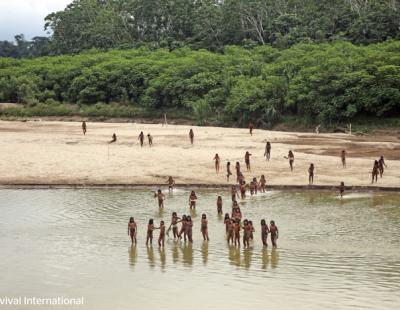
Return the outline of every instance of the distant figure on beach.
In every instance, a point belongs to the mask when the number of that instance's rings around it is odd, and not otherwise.
[[[173,191],[173,187],[175,184],[175,182],[173,178],[171,177],[173,176],[169,176],[168,180],[167,181],[168,186],[169,190],[169,192]]]
[[[161,189],[158,189],[156,193],[154,193],[154,198],[155,196],[158,200],[158,204],[159,208],[164,208],[164,202],[165,196],[162,192]]]
[[[340,197],[342,198],[344,194],[345,188],[344,182],[341,182],[339,187]]]
[[[261,192],[264,193],[265,193],[266,183],[266,179],[264,175],[261,175],[259,183],[259,187]]]
[[[146,245],[148,245],[149,241],[151,246],[152,245],[153,235],[154,227],[154,223],[153,219],[150,219],[148,224],[147,231]]]
[[[289,149],[288,156],[286,157],[289,161],[289,163],[291,171],[293,171],[294,155],[292,151],[290,150]]]
[[[248,171],[252,170],[250,168],[250,156],[252,156],[252,154],[251,154],[247,151],[246,150],[245,156],[245,160],[247,171]]]
[[[144,141],[144,135],[143,131],[141,131],[138,137],[138,140],[140,141],[140,145],[142,148]]]
[[[109,144],[113,143],[117,141],[117,137],[115,133],[113,133],[112,138],[112,140],[108,142]]]
[[[346,151],[344,150],[342,150],[341,155],[341,159],[343,168],[346,168]]]
[[[194,140],[194,133],[192,129],[190,129],[189,134],[190,141],[193,146]]]
[[[151,134],[149,134],[147,135],[148,139],[149,146],[150,148],[153,144],[153,136],[152,138]]]
[[[85,135],[87,130],[87,126],[85,121],[83,121],[82,124],[82,130],[84,135]]]
[[[205,241],[209,241],[208,230],[208,223],[207,219],[206,214],[202,214],[201,225],[201,232],[203,236],[203,240]]]
[[[237,161],[235,165],[236,174],[237,178],[237,182],[239,182],[239,178],[241,170],[240,167],[240,163]]]
[[[218,154],[219,153],[216,153],[214,158],[213,159],[215,162],[215,166],[216,172],[218,175],[220,168],[220,158]]]
[[[384,160],[384,156],[382,155],[379,160],[378,163],[378,165],[380,177],[382,177],[384,172],[384,167],[387,167],[387,165],[386,165]]]
[[[196,207],[196,203],[197,197],[195,193],[195,191],[191,191],[191,193],[189,197],[189,203],[190,209],[195,209]]]
[[[218,215],[222,215],[223,211],[222,210],[223,203],[222,198],[221,196],[218,196],[217,201],[217,211]]]
[[[372,184],[373,184],[375,180],[375,184],[376,183],[378,178],[379,170],[379,162],[376,160],[375,159],[372,171]]]
[[[269,232],[270,230],[271,240],[273,248],[277,248],[277,240],[279,236],[278,228],[273,220],[271,220],[270,223]]]
[[[267,161],[271,160],[270,159],[271,147],[271,143],[268,141],[266,144],[264,156],[265,156]]]
[[[135,245],[137,242],[136,238],[137,232],[137,224],[135,222],[133,217],[130,217],[130,219],[128,225],[128,235],[130,235],[132,244],[135,242]]]
[[[267,247],[268,246],[267,241],[269,230],[268,225],[266,223],[265,219],[262,219],[261,222],[261,237],[263,245],[263,246]]]
[[[165,237],[165,224],[163,220],[160,221],[160,225],[159,227],[155,227],[152,229],[159,229],[160,231],[158,242],[159,247],[164,247]]]
[[[254,127],[253,121],[252,123],[250,120],[249,127],[248,125],[250,134],[252,136],[253,131]]]
[[[232,174],[230,166],[231,166],[231,163],[229,162],[227,162],[227,167],[226,165],[227,173],[227,180],[229,183],[229,178]]]
[[[314,180],[314,169],[315,171],[314,165],[315,164],[311,163],[309,169],[308,168],[309,178],[309,185],[312,185]]]

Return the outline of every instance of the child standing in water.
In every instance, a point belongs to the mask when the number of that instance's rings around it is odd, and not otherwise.
[[[382,177],[384,171],[384,167],[387,167],[384,160],[384,156],[382,155],[379,160],[378,163],[378,165],[380,177]]]
[[[341,155],[341,159],[343,168],[346,168],[346,151],[344,150],[342,150]]]
[[[374,180],[376,184],[377,182],[377,180],[379,172],[379,164],[377,160],[375,160],[374,165],[372,171],[372,183],[374,183]]]
[[[268,225],[266,223],[265,219],[262,219],[261,222],[261,236],[263,245],[266,247],[268,246],[267,241],[269,230]]]
[[[150,148],[153,144],[153,137],[149,134],[147,135],[148,139],[149,146]]]
[[[259,182],[260,190],[263,193],[265,193],[266,181],[264,174],[263,176],[262,174]]]
[[[160,232],[158,242],[159,247],[164,247],[165,235],[165,226],[164,221],[161,221],[159,227],[153,229],[160,229]]]
[[[144,135],[143,131],[141,131],[138,137],[138,140],[140,141],[140,145],[142,148],[144,141]]]
[[[271,220],[270,223],[270,227],[269,229],[271,237],[271,240],[273,248],[277,248],[277,240],[279,236],[278,228],[273,220]]]
[[[308,168],[309,178],[309,185],[312,185],[313,184],[314,176],[314,165],[315,164],[311,163],[309,169]]]
[[[165,197],[166,196],[162,193],[161,189],[158,189],[157,193],[154,194],[154,197],[157,197],[158,201],[158,204],[159,208],[164,208],[164,204],[163,204]]]
[[[186,226],[188,241],[191,243],[193,243],[192,232],[193,227],[193,223],[191,217],[192,216],[187,216],[187,221]]]
[[[179,217],[178,217],[176,212],[173,212],[172,215],[171,223],[172,229],[174,240],[175,240],[179,237],[178,226],[177,224],[179,223]]]
[[[221,215],[223,213],[222,208],[223,203],[222,198],[221,196],[218,196],[217,201],[217,211],[218,215]]]
[[[195,209],[196,207],[196,203],[197,197],[194,191],[191,191],[191,193],[189,197],[189,203],[190,209]]]
[[[208,230],[208,223],[207,219],[206,214],[202,214],[201,225],[201,232],[203,236],[203,240],[206,241],[206,240],[209,241]]]
[[[194,133],[192,129],[190,129],[189,134],[190,141],[193,146],[194,140]]]
[[[171,177],[173,176],[169,176],[168,180],[167,181],[168,186],[169,188],[169,192],[173,191],[173,187],[175,184],[175,182],[173,178]]]
[[[217,175],[219,173],[220,165],[220,158],[218,154],[219,153],[215,154],[214,161],[215,159],[215,167]]]
[[[137,224],[135,222],[133,217],[130,217],[130,219],[128,225],[128,235],[130,235],[132,244],[133,244],[133,242],[137,243],[136,237],[137,233]]]
[[[251,137],[252,135],[252,131],[253,133],[254,126],[253,122],[250,121],[249,126],[249,130]]]
[[[236,220],[233,225],[234,237],[234,243],[236,247],[238,245],[240,248],[240,228],[241,230],[240,224],[240,220]]]
[[[250,234],[251,228],[249,224],[247,219],[245,219],[243,223],[243,231],[244,229],[243,236],[243,242],[244,248],[249,247]]]
[[[250,168],[250,156],[253,154],[251,154],[247,151],[246,150],[245,156],[245,160],[247,171],[248,171],[252,170]]]
[[[181,239],[183,233],[184,237],[184,242],[186,242],[187,234],[187,219],[186,215],[183,215],[181,221],[181,229],[178,235],[178,238]]]
[[[291,171],[293,171],[294,155],[292,151],[290,150],[288,154],[288,155],[287,159],[288,158]]]
[[[271,160],[270,159],[271,147],[271,143],[268,141],[266,144],[264,156],[265,156],[267,161]]]
[[[82,124],[82,130],[84,135],[85,135],[87,130],[87,126],[85,121],[83,121]]]
[[[152,244],[153,236],[154,227],[154,223],[153,219],[150,219],[148,224],[147,233],[146,244],[147,246],[150,241],[150,245]]]
[[[227,171],[227,180],[229,183],[229,178],[231,174],[232,176],[232,173],[230,167],[231,163],[229,162],[227,162],[227,167],[226,165]]]
[[[339,188],[340,193],[340,197],[342,198],[344,194],[345,188],[344,182],[341,182]]]

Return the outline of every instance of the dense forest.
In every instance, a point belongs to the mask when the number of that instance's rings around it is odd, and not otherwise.
[[[162,111],[170,109],[177,109],[193,115],[200,124],[212,119],[221,124],[227,123],[246,124],[250,118],[260,126],[269,127],[286,115],[293,115],[313,123],[320,122],[325,125],[347,121],[359,115],[382,116],[400,115],[400,41],[390,41],[382,43],[358,46],[348,42],[322,43],[300,43],[283,50],[266,45],[249,48],[226,46],[222,53],[181,48],[170,51],[166,49],[151,50],[144,47],[131,50],[116,50],[105,52],[93,50],[77,55],[68,55],[19,60],[8,58],[0,58],[0,102],[20,102],[31,106],[41,102],[47,103],[46,107],[59,106],[58,102],[72,104],[79,108],[90,105],[94,109],[117,102],[122,106]]]
[[[51,37],[37,37],[28,42],[22,35],[16,36],[15,42],[0,41],[0,102],[22,103],[24,108],[0,110],[0,115],[80,115],[118,117],[158,116],[166,111],[173,115],[195,118],[199,124],[210,123],[219,125],[230,124],[244,125],[251,119],[259,126],[270,127],[287,117],[313,124],[320,123],[327,127],[362,117],[400,117],[400,0],[182,0],[75,0],[62,11],[49,14],[45,21],[45,28],[51,31]]]
[[[194,49],[206,49],[212,51],[223,51],[225,45],[240,45],[246,47],[268,44],[281,49],[286,48],[301,42],[311,42],[322,43],[341,39],[357,44],[370,44],[400,38],[400,0],[172,0],[75,0],[62,11],[49,14],[46,18],[44,26],[52,35],[48,41],[43,37],[37,37],[28,42],[19,34],[14,44],[6,41],[0,42],[0,56],[20,57],[78,53],[91,48],[104,49],[117,48],[126,49],[144,46],[151,48],[166,48],[170,50],[185,46]]]

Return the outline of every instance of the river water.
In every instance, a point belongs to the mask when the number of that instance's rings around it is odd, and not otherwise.
[[[156,309],[241,309],[245,307],[287,309],[400,309],[400,194],[380,193],[350,193],[342,199],[329,192],[271,191],[239,202],[245,219],[252,219],[256,229],[254,242],[250,249],[236,248],[226,245],[224,221],[216,213],[216,196],[222,194],[224,214],[231,209],[229,192],[213,190],[196,192],[199,198],[196,213],[188,210],[188,190],[177,189],[172,195],[166,194],[165,209],[160,212],[151,190],[18,190],[2,189],[0,193],[0,296],[68,297],[73,298],[84,297],[84,305],[78,309],[142,309],[149,307]],[[151,217],[157,226],[162,218],[169,225],[172,211],[182,214],[191,214],[194,221],[194,245],[176,243],[167,237],[165,249],[159,249],[156,241],[151,248],[145,245],[146,224]],[[277,250],[263,248],[260,239],[260,222],[262,218],[275,220],[280,232]],[[127,232],[127,221],[133,215],[138,225],[138,244],[132,248]],[[200,217],[203,212],[208,215],[210,242],[203,242],[200,231]],[[155,231],[155,242],[159,234]]]

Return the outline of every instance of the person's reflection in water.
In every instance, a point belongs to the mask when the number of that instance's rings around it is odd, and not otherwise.
[[[203,264],[206,265],[208,261],[208,242],[204,241],[202,245],[201,252],[202,250],[202,254]]]
[[[147,246],[147,250],[148,262],[150,267],[153,268],[155,267],[155,260],[154,256],[153,247],[151,246]]]
[[[190,209],[190,212],[191,218],[196,218],[197,216],[197,214],[196,209]]]
[[[160,264],[162,272],[166,271],[165,270],[166,262],[166,256],[165,251],[163,247],[159,247],[158,249],[160,258]]]
[[[192,244],[188,243],[190,244],[184,244],[182,248],[183,260],[184,265],[192,266],[193,264],[193,249]]]
[[[372,207],[377,207],[383,204],[383,199],[382,199],[383,197],[375,193],[373,193],[372,196]]]
[[[176,242],[174,242],[172,249],[172,260],[175,265],[179,260],[179,255],[178,246]]]
[[[264,247],[262,250],[261,255],[262,262],[261,267],[261,269],[266,270],[267,270],[269,261],[269,258],[267,248]]]
[[[158,208],[158,212],[156,214],[156,218],[158,215],[159,218],[163,218],[165,211],[164,213],[164,208]]]
[[[275,248],[273,248],[271,252],[271,266],[272,268],[276,268],[278,267],[279,257],[279,253],[277,249]]]
[[[232,264],[238,267],[240,267],[241,263],[240,252],[240,248],[238,248],[232,245],[229,245],[229,259],[231,263]]]
[[[244,259],[243,260],[243,266],[247,269],[249,269],[251,265],[252,255],[252,249],[248,248],[247,248],[243,250]]]
[[[132,269],[136,264],[137,260],[137,257],[136,244],[129,247],[128,251],[129,255],[129,262]]]

